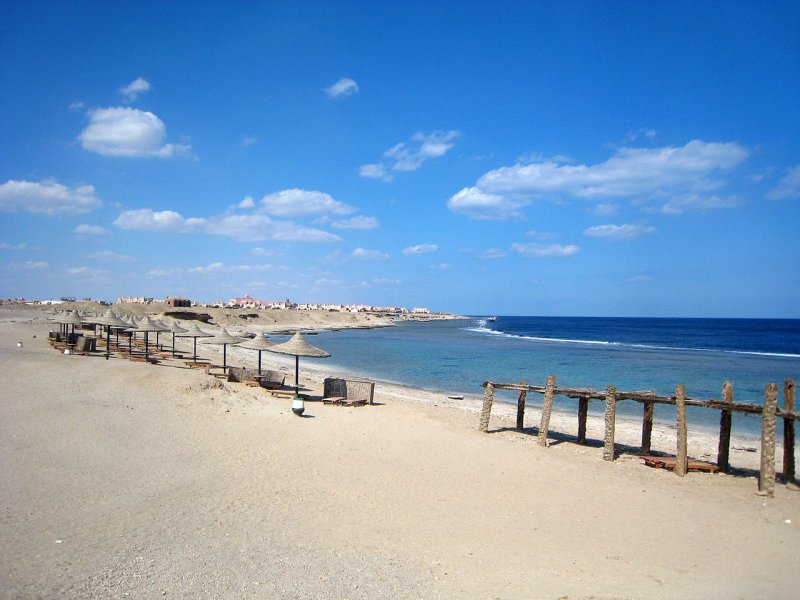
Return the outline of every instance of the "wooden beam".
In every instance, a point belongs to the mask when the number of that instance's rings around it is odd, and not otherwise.
[[[723,409],[720,416],[720,429],[718,447],[718,454],[717,463],[721,471],[727,473],[729,470],[729,454],[731,433],[732,421],[732,411]],[[723,402],[730,404],[733,402],[733,383],[730,381],[726,381],[722,387]]]
[[[783,469],[784,483],[793,483],[795,478],[795,458],[794,454],[795,446],[795,423],[793,419],[784,418],[783,422],[784,426],[784,438]],[[786,379],[784,382],[784,409],[790,412],[794,412],[795,408],[795,398],[796,392],[795,381]]]
[[[549,375],[547,379],[546,388],[538,436],[538,444],[541,446],[547,446],[547,437],[554,398],[555,380],[555,376]]]
[[[685,476],[688,469],[688,449],[685,387],[682,383],[676,387],[677,436],[676,461],[675,474],[679,476]]]
[[[606,386],[604,422],[605,420],[603,459],[607,461],[613,461],[615,457],[615,450],[614,446],[615,430],[616,394],[616,389],[614,385]]]
[[[767,385],[765,389],[764,408],[762,415],[761,450],[761,459],[758,486],[759,494],[772,497],[774,493],[775,475],[775,441],[777,394],[777,384],[772,383]]]
[[[486,386],[483,404],[480,418],[479,431],[484,432],[488,432],[488,426],[492,407],[494,391],[494,385],[489,382]]]

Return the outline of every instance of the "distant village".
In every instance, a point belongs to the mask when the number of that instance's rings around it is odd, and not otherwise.
[[[358,304],[335,304],[295,303],[289,300],[281,301],[267,301],[254,298],[248,295],[226,301],[210,302],[195,302],[187,298],[173,296],[162,299],[157,299],[150,297],[142,297],[126,296],[117,298],[115,304],[150,304],[162,302],[171,307],[191,307],[266,310],[290,310],[358,313],[373,313],[403,315],[431,315],[430,309],[422,307],[415,307],[411,309],[394,306],[374,306]],[[67,302],[96,302],[109,306],[109,302],[89,298],[63,297],[57,300],[36,300],[16,299],[2,301],[38,305],[55,305]]]

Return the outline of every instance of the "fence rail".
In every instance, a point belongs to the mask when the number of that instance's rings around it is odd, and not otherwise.
[[[762,419],[760,468],[758,482],[759,493],[769,496],[773,496],[776,477],[775,466],[776,420],[782,417],[784,426],[783,479],[785,483],[795,482],[795,422],[800,419],[800,413],[795,410],[795,381],[788,379],[784,381],[783,391],[784,403],[782,408],[777,405],[778,385],[773,383],[765,385],[764,405],[735,402],[732,382],[726,381],[723,386],[721,399],[697,399],[686,396],[684,385],[678,385],[673,396],[659,396],[653,391],[619,391],[613,386],[607,386],[604,391],[588,388],[555,387],[555,376],[550,375],[545,386],[532,386],[523,381],[518,384],[486,381],[482,385],[485,389],[483,406],[480,417],[479,430],[487,433],[495,390],[509,390],[518,392],[516,428],[522,430],[528,392],[544,395],[538,438],[539,445],[546,446],[550,418],[555,397],[562,396],[578,400],[578,443],[585,443],[589,400],[600,400],[604,401],[604,459],[610,461],[615,459],[615,442],[616,404],[621,401],[635,401],[643,404],[641,453],[645,455],[650,452],[653,423],[653,408],[655,404],[675,405],[676,409],[677,435],[675,474],[684,476],[688,468],[688,443],[686,407],[691,406],[721,411],[717,464],[721,471],[728,472],[732,413],[760,414]]]

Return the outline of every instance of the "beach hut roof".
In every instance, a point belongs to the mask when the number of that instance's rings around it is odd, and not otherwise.
[[[318,358],[329,357],[331,354],[308,343],[299,331],[291,339],[284,343],[271,346],[268,350],[272,352],[297,356],[318,357]]]

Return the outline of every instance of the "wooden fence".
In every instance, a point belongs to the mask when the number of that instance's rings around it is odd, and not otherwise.
[[[778,387],[774,382],[766,385],[763,405],[734,402],[732,382],[724,382],[721,399],[701,400],[687,397],[684,385],[678,385],[673,396],[658,396],[652,391],[623,392],[617,390],[615,386],[607,386],[604,393],[593,389],[556,387],[555,376],[550,375],[545,386],[530,386],[524,381],[518,384],[506,384],[487,381],[482,384],[485,391],[479,426],[480,431],[487,433],[495,390],[513,390],[519,392],[517,408],[516,428],[522,431],[527,393],[544,394],[537,444],[546,446],[554,398],[559,395],[578,400],[578,428],[577,441],[582,444],[586,442],[586,425],[590,400],[602,400],[604,404],[604,440],[603,458],[611,462],[615,457],[615,436],[616,406],[618,402],[628,400],[643,403],[641,454],[650,453],[654,404],[676,405],[677,435],[675,473],[684,477],[688,468],[688,448],[686,406],[720,410],[720,422],[717,464],[721,471],[728,472],[731,429],[733,412],[758,414],[762,417],[760,466],[758,481],[759,494],[773,496],[776,477],[775,465],[776,421],[778,417],[782,418],[784,427],[783,478],[785,483],[795,482],[795,421],[800,419],[800,413],[795,410],[795,381],[785,380],[783,390],[784,401],[782,409],[777,403]]]

